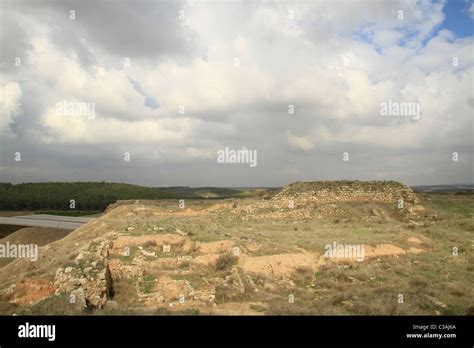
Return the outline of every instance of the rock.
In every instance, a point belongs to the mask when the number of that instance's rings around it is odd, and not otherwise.
[[[187,236],[188,234],[184,232],[177,228],[176,229],[176,233],[177,233],[182,236]]]
[[[253,292],[257,292],[259,291],[258,288],[253,280],[250,275],[245,275],[246,283],[248,286],[250,291]]]
[[[64,273],[68,274],[72,272],[73,268],[71,267],[66,267]]]
[[[216,287],[215,286],[217,297],[219,297],[219,293],[223,293],[227,297],[231,298],[245,293],[245,287],[237,271],[234,266],[235,271],[232,271],[230,275],[228,275],[222,282],[222,278],[219,282],[218,280]]]
[[[85,292],[83,288],[79,288],[70,292],[70,294],[69,299],[70,303],[75,304],[81,307],[82,308],[86,308],[87,304],[86,303],[85,296]]]
[[[101,303],[101,298],[98,296],[96,295],[91,298],[90,297],[90,302],[93,307],[99,307],[99,306]]]
[[[156,253],[154,252],[148,252],[145,250],[141,250],[141,252],[144,256],[149,257],[156,257]]]
[[[95,268],[99,271],[103,270],[105,268],[105,264],[104,261],[100,260],[96,262],[96,264]]]
[[[341,302],[342,305],[346,307],[350,308],[354,307],[354,304],[349,300],[345,300]]]
[[[109,310],[112,309],[117,309],[119,308],[119,304],[116,301],[110,300],[108,301],[107,301],[104,307],[104,308]]]
[[[413,228],[421,226],[420,227],[424,226],[425,225],[421,222],[417,222],[413,220],[409,220],[407,224],[406,225],[407,228]]]

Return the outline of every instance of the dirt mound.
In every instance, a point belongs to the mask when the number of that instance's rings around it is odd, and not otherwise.
[[[408,242],[415,244],[422,244],[423,242],[417,237],[410,237],[409,239],[408,237]]]
[[[365,256],[370,258],[371,257],[389,256],[396,255],[401,255],[406,254],[406,251],[403,249],[390,244],[379,244],[381,245],[371,246],[365,247]]]
[[[217,253],[221,252],[230,251],[231,249],[235,244],[235,242],[228,240],[223,240],[219,241],[204,243],[200,243],[198,244],[199,252],[203,253],[204,254],[213,253]]]
[[[299,253],[290,253],[259,256],[255,257],[244,255],[239,259],[239,265],[245,272],[262,274],[268,277],[289,277],[298,267],[307,267],[313,270],[316,270],[318,265],[318,255],[307,252],[303,252]]]

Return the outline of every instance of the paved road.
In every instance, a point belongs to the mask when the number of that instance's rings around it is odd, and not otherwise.
[[[0,217],[0,224],[16,225],[34,227],[58,228],[65,229],[76,229],[81,226],[90,221],[96,218],[79,217],[61,216],[41,214],[34,214],[32,215],[19,216],[9,217]]]

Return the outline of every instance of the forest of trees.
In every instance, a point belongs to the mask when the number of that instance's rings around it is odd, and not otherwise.
[[[127,184],[99,182],[53,182],[49,183],[30,183],[20,184],[0,183],[0,210],[70,210],[70,201],[74,199],[76,211],[103,211],[110,204],[118,200],[137,199],[197,199],[205,197],[205,193],[211,193],[217,198],[233,197],[243,193],[238,190],[223,188],[213,188],[209,187],[203,188],[176,187],[158,188],[153,188]]]
[[[55,183],[29,183],[13,185],[9,183],[0,183],[0,210],[35,210],[39,209],[66,210],[70,210],[70,200],[75,200],[75,210],[101,211],[105,209],[108,205],[118,200],[129,199],[178,199],[182,197],[174,193],[156,188],[152,188],[126,184],[98,182],[81,182],[67,183],[57,182]]]

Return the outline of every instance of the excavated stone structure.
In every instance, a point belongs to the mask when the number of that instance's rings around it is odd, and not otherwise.
[[[296,205],[318,204],[344,202],[370,202],[397,203],[402,199],[404,203],[415,206],[420,203],[414,192],[407,186],[398,182],[392,181],[320,181],[318,182],[296,182],[287,186],[271,199],[272,203],[282,207],[287,207],[292,202]]]

